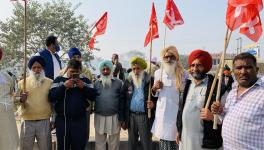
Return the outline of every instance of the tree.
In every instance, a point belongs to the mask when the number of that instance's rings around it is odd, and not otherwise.
[[[90,27],[87,22],[82,15],[76,16],[74,12],[81,5],[79,4],[73,7],[71,3],[67,3],[63,0],[54,0],[42,4],[36,1],[28,1],[27,10],[28,10],[27,31],[27,43],[28,57],[33,55],[38,52],[40,48],[45,48],[45,40],[48,35],[53,35],[58,36],[58,40],[60,44],[61,48],[64,54],[71,47],[76,47],[80,48],[83,53],[83,60],[87,65],[93,58],[92,54],[86,50],[84,50],[86,47],[84,42],[80,47],[79,44],[82,39],[83,39]],[[13,63],[21,63],[23,59],[21,56],[23,56],[24,46],[24,27],[23,23],[24,15],[24,6],[19,1],[14,4],[13,15],[5,21],[0,21],[0,47],[3,47],[5,51],[5,56],[2,65],[9,66],[13,66],[12,62]],[[90,34],[88,38],[90,40]]]

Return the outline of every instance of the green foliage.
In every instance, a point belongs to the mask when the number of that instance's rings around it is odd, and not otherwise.
[[[67,3],[63,0],[52,0],[51,2],[41,3],[32,0],[28,1],[27,10],[27,49],[28,53],[27,57],[31,56],[38,52],[38,50],[45,47],[45,40],[48,35],[53,35],[58,36],[58,40],[62,50],[65,54],[70,47],[76,47],[80,48],[83,53],[83,57],[84,63],[88,63],[94,58],[91,53],[86,50],[86,40],[80,47],[79,45],[80,41],[84,39],[85,34],[89,31],[90,26],[88,26],[87,22],[82,15],[76,16],[74,12],[81,3],[73,7],[71,3]],[[4,48],[5,56],[2,65],[5,65],[6,67],[14,65],[16,63],[21,63],[23,61],[24,43],[24,8],[23,1],[19,1],[14,3],[13,15],[5,21],[0,21],[0,46]],[[90,38],[88,36],[88,41]]]

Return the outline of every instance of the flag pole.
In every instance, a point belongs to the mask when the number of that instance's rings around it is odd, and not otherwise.
[[[96,24],[94,24],[91,29],[92,30],[89,30],[86,34],[86,35],[83,40],[79,43],[79,46],[81,46],[84,41],[87,40],[88,37],[93,30],[96,26]]]
[[[164,43],[163,47],[165,50],[166,44],[167,30],[166,26],[165,25],[164,36]],[[161,64],[160,71],[161,69],[160,74],[160,81],[162,82],[163,69],[162,62]]]
[[[24,64],[23,68],[24,66],[23,70],[24,68],[23,73],[23,92],[26,92],[26,74],[27,58],[27,19],[26,21],[27,17],[27,0],[24,0]]]
[[[226,51],[232,34],[232,30],[227,38],[227,35],[225,38],[225,44],[224,44],[225,46],[224,51],[222,55],[222,63],[220,65],[220,70],[219,83],[217,88],[216,101],[219,102],[220,102],[220,97],[222,82],[223,74],[223,70],[225,63]],[[218,118],[216,114],[214,114],[214,120],[213,129],[217,129]],[[227,26],[227,30],[229,30],[228,28]]]
[[[150,48],[149,63],[149,74],[151,77],[151,67],[152,67],[151,63],[152,51],[152,30],[153,26],[151,23],[151,34],[150,38],[151,38],[150,44]],[[151,79],[150,77],[149,88],[148,97],[148,101],[151,101]],[[148,117],[150,120],[151,116],[151,110],[152,109],[148,108]]]
[[[78,47],[80,47],[82,44],[88,37],[95,27],[95,23],[92,28],[91,27],[91,31],[90,29],[86,34],[86,35],[83,40],[79,43]],[[59,57],[61,58],[67,53],[65,50],[64,53]]]

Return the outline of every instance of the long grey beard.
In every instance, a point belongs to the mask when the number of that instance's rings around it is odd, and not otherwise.
[[[134,84],[136,87],[137,88],[139,88],[141,86],[143,78],[143,72],[142,72],[138,75],[137,76],[134,72],[130,72],[132,73],[130,74]]]
[[[172,76],[176,75],[175,74],[176,66],[176,62],[172,63],[167,63],[163,62],[162,65],[164,71],[168,74]]]
[[[44,71],[41,71],[41,73],[35,73],[31,71],[30,72],[30,76],[32,79],[31,83],[30,83],[33,88],[39,87],[43,84],[45,76],[45,75]]]
[[[111,78],[112,80],[112,76],[111,75],[105,76],[101,75],[101,79],[103,87],[104,88],[112,87],[111,86],[112,82]]]

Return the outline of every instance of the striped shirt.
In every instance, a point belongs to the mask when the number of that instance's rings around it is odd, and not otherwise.
[[[245,91],[239,96],[237,95],[238,87],[237,83],[234,85],[227,98],[226,103],[224,109],[224,116],[222,128],[222,133],[224,145],[224,150],[235,150],[233,149],[242,150],[264,150],[264,80],[258,79],[256,83]]]

